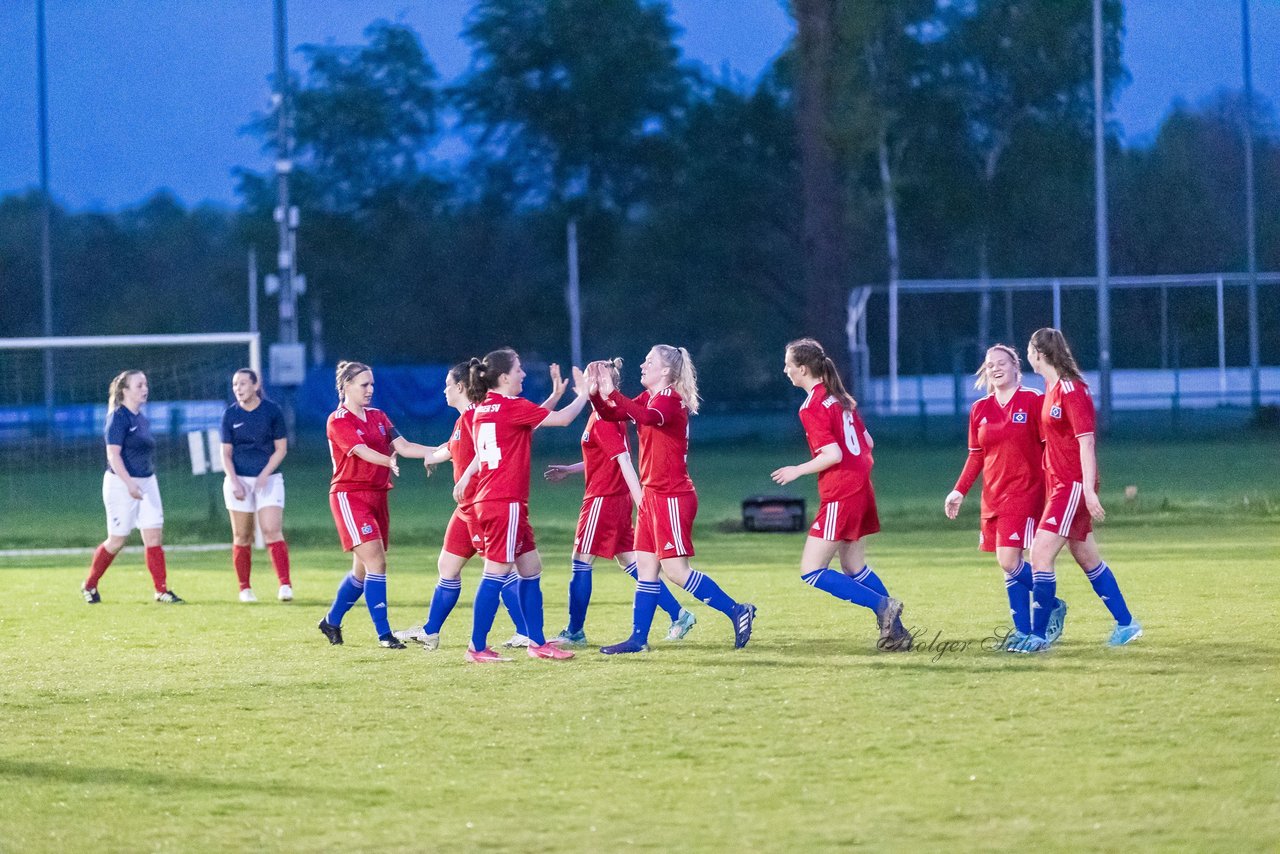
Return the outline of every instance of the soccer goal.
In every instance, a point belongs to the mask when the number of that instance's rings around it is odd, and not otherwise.
[[[122,370],[140,370],[147,375],[150,396],[144,408],[156,439],[155,462],[165,508],[166,541],[174,542],[224,542],[227,534],[219,474],[193,474],[191,434],[206,435],[220,426],[222,414],[231,399],[231,374],[238,368],[249,367],[261,374],[260,340],[258,333],[203,333],[197,334],[20,338],[0,339],[0,551],[93,546],[105,533],[100,484],[105,466],[104,433],[109,382]]]

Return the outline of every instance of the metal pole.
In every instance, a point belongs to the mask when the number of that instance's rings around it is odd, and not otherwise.
[[[1102,0],[1093,0],[1093,54],[1094,104],[1096,236],[1098,337],[1100,421],[1104,427],[1111,421],[1111,378],[1109,272],[1104,113],[1103,78],[1103,37]]]
[[[1220,403],[1226,403],[1227,385],[1225,345],[1224,294],[1224,283],[1223,278],[1220,274],[1216,279],[1216,313],[1218,354]]]
[[[278,227],[278,261],[280,285],[279,300],[279,339],[281,343],[296,343],[298,339],[296,300],[293,284],[293,274],[296,267],[295,250],[289,194],[289,175],[292,169],[290,127],[290,112],[286,25],[286,0],[274,0],[275,74],[277,117],[276,162],[278,204],[274,212]]]
[[[1055,277],[1052,281],[1053,311],[1053,327],[1060,330],[1062,322],[1061,307],[1061,281]]]
[[[580,304],[577,223],[576,218],[570,218],[567,225],[567,242],[568,282],[566,296],[570,325],[571,363],[576,366],[582,366],[582,341]]]
[[[43,334],[47,337],[53,337],[51,243],[51,204],[49,180],[48,133],[45,4],[44,0],[37,0],[37,69],[38,103],[39,170],[41,193],[41,261]],[[54,374],[52,349],[46,349],[43,354],[44,394],[48,429],[52,430],[52,409],[54,402]]]
[[[889,337],[888,346],[889,370],[889,412],[896,414],[900,399],[899,376],[900,369],[899,362],[899,283],[895,276],[889,283],[888,330]]]
[[[1251,404],[1255,409],[1261,405],[1259,331],[1257,289],[1256,224],[1256,205],[1254,175],[1254,118],[1249,5],[1249,0],[1241,0],[1242,52],[1245,111],[1244,130],[1245,154],[1246,239],[1248,280],[1247,293]]]
[[[258,289],[258,276],[256,246],[250,246],[248,252],[248,296],[249,318],[249,331],[255,333],[259,332]]]

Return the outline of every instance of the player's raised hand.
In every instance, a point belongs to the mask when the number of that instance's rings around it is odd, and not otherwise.
[[[774,471],[770,477],[777,485],[785,485],[795,480],[801,476],[797,466],[784,466]]]
[[[590,393],[588,381],[584,372],[576,366],[572,366],[571,371],[575,393],[579,397],[587,396]]]
[[[552,363],[549,368],[552,392],[558,397],[563,395],[568,386],[568,380],[562,378],[560,366],[556,363]]]
[[[944,502],[944,512],[948,519],[956,519],[958,515],[960,507],[964,499],[964,495],[957,490],[952,490],[947,496]]]
[[[597,385],[599,394],[604,397],[610,396],[615,389],[611,371],[605,369],[602,363],[592,363],[596,367],[597,375]]]

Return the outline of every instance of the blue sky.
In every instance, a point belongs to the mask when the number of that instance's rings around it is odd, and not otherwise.
[[[273,65],[271,0],[47,0],[51,183],[55,199],[74,208],[114,208],[136,202],[165,186],[186,202],[234,202],[232,170],[237,164],[261,170],[268,164],[257,143],[239,132],[254,112],[267,108],[268,76]],[[1175,99],[1197,102],[1221,87],[1240,87],[1239,0],[1129,0],[1125,56],[1133,81],[1119,96],[1115,115],[1129,142],[1148,140]],[[380,17],[404,20],[417,30],[444,80],[463,71],[469,55],[458,34],[471,0],[289,0],[290,45],[312,42],[355,43],[368,23]],[[789,38],[793,27],[780,0],[676,0],[672,3],[686,57],[718,70],[726,67],[748,79],[756,77]],[[38,183],[35,74],[35,0],[2,0],[0,10],[0,196]],[[1280,0],[1252,0],[1255,88],[1261,96],[1280,96]]]

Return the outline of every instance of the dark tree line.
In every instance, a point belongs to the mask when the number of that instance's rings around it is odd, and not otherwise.
[[[682,61],[668,5],[640,0],[478,0],[464,28],[473,62],[459,80],[441,81],[415,32],[399,23],[375,22],[359,46],[304,45],[296,87],[294,199],[302,210],[299,255],[311,286],[302,310],[322,315],[327,352],[386,362],[447,361],[507,343],[536,356],[564,359],[567,352],[565,225],[575,217],[580,237],[587,353],[638,357],[655,340],[686,345],[696,355],[712,401],[771,401],[781,395],[780,345],[804,333],[842,344],[845,296],[851,286],[899,278],[1089,275],[1093,269],[1089,2],[795,0],[799,38],[756,83],[716,75]],[[268,260],[276,248],[271,175],[243,170],[237,209],[185,208],[165,192],[115,214],[54,211],[55,322],[61,334],[224,330],[245,328],[245,252],[251,244]],[[1116,275],[1244,269],[1241,106],[1235,94],[1223,93],[1205,104],[1177,106],[1149,146],[1110,146],[1112,268]],[[38,196],[0,199],[0,336],[39,334]],[[977,307],[958,299],[903,314],[903,340],[917,342],[903,369],[950,370],[957,348],[1004,331],[998,298]],[[1280,148],[1273,124],[1263,121],[1256,142],[1260,267],[1280,265],[1280,182]],[[1125,84],[1120,3],[1106,3],[1108,97]],[[1264,359],[1280,361],[1280,307],[1269,293],[1263,303]],[[1150,302],[1116,300],[1117,329],[1150,328]],[[1116,341],[1116,364],[1151,364],[1150,341],[1127,334]],[[430,155],[447,125],[469,143],[467,157],[441,161]],[[1205,320],[1190,301],[1176,318],[1191,335]],[[269,151],[273,115],[246,119]],[[1014,319],[1019,330],[1043,318],[1030,304]],[[265,299],[262,328],[274,329],[273,301]]]

